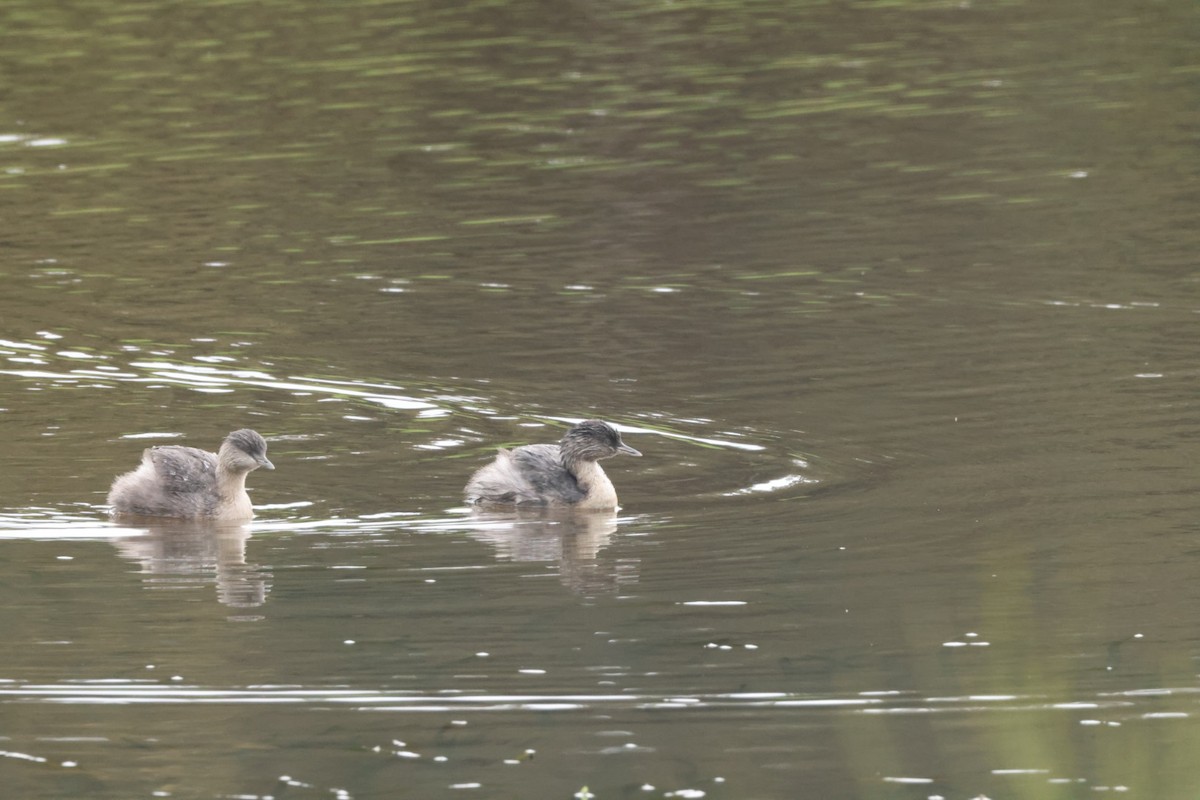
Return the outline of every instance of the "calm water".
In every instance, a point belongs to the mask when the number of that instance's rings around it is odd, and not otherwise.
[[[1102,5],[1074,2],[519,2],[9,2],[0,11],[0,432],[5,438],[0,506],[0,795],[16,798],[901,798],[1194,798],[1200,786],[1198,413],[1200,9],[1189,0]],[[102,506],[109,482],[151,444],[215,445],[242,425],[266,434],[277,470],[249,478],[259,515],[250,526],[115,526]],[[611,419],[646,457],[607,462],[624,506],[617,516],[472,516],[461,506],[461,485],[499,446],[556,439],[569,419]]]

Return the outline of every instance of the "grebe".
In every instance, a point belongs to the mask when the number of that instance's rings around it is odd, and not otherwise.
[[[251,429],[240,429],[226,436],[216,454],[188,446],[158,446],[144,449],[139,468],[115,478],[107,499],[114,514],[229,520],[243,520],[253,517],[252,503],[245,489],[246,476],[259,467],[273,470],[274,466],[266,456],[267,444],[261,435]]]
[[[622,453],[633,456],[641,456],[640,452],[624,443],[617,429],[599,420],[585,420],[568,429],[557,445],[545,444],[528,445],[509,450],[501,449],[494,461],[475,472],[464,489],[469,505],[484,507],[507,506],[571,506],[584,509],[611,510],[617,508],[617,496],[614,487],[597,461]]]

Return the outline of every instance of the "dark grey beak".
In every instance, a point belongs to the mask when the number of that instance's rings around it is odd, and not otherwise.
[[[639,451],[622,442],[618,448],[618,453],[622,453],[627,455],[639,457],[643,455]]]
[[[272,462],[264,456],[260,456],[255,459],[260,467],[270,470],[274,470],[275,468]]]

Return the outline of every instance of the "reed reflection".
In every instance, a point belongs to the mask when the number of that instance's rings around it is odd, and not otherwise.
[[[183,589],[207,584],[215,579],[218,601],[227,606],[238,608],[251,608],[263,605],[270,590],[271,574],[262,567],[246,561],[246,543],[250,536],[249,524],[223,523],[210,520],[179,520],[155,519],[138,526],[144,535],[116,540],[114,544],[122,556],[140,565],[147,589]]]
[[[614,512],[575,512],[564,510],[476,511],[470,516],[468,535],[495,548],[497,559],[521,562],[552,562],[558,564],[560,581],[574,592],[584,595],[615,594],[622,584],[636,580],[636,562],[601,558],[601,551],[610,545],[618,528],[618,515]]]

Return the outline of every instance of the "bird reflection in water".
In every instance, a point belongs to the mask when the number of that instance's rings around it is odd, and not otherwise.
[[[621,586],[636,580],[636,561],[605,559],[600,552],[611,543],[619,524],[616,512],[597,512],[575,513],[568,509],[546,509],[541,510],[477,511],[470,516],[470,537],[494,547],[497,559],[521,562],[558,562],[560,581],[574,592],[584,595],[615,594]]]
[[[115,545],[122,556],[140,565],[147,589],[183,589],[206,585],[215,580],[218,601],[225,605],[237,608],[251,608],[263,605],[270,588],[271,574],[257,565],[246,563],[246,543],[250,536],[249,524],[223,523],[210,520],[147,519],[138,528],[142,535],[116,540]]]

